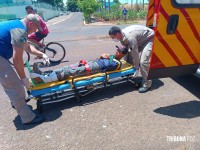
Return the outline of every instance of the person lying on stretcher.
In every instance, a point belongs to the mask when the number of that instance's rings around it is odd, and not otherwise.
[[[71,76],[77,76],[88,75],[97,73],[102,72],[111,71],[120,69],[121,65],[121,60],[120,62],[121,57],[120,56],[121,50],[118,49],[115,55],[103,54],[102,54],[100,58],[92,61],[80,61],[79,63],[68,66],[62,67],[64,68],[58,69],[53,71],[47,75],[43,75],[41,71],[39,69],[38,63],[35,63],[33,66],[33,71],[34,72],[30,73],[30,78],[37,84],[42,83],[46,83],[56,81],[60,81],[68,79]]]

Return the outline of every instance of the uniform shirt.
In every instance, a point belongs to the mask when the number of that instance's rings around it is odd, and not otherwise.
[[[136,68],[139,68],[139,59],[140,61],[139,53],[143,50],[142,46],[151,39],[152,39],[154,35],[154,31],[151,29],[144,26],[138,25],[132,25],[127,27],[123,29],[122,28],[123,39],[124,40],[120,41],[122,45],[126,47],[127,48],[122,51],[125,55],[128,51],[128,49],[131,49],[133,52],[133,56],[134,64]]]
[[[24,49],[26,41],[27,41],[27,34],[26,29],[23,23],[19,20],[14,20],[12,21],[0,22],[0,56],[4,57],[6,59],[10,59],[13,55],[13,46],[23,49]]]
[[[38,15],[36,16],[39,18],[40,22],[40,26],[42,29],[42,31],[38,31],[42,34],[48,34],[49,32],[49,31],[46,24],[42,18]]]

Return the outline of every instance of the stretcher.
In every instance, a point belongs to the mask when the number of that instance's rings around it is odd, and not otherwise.
[[[57,81],[49,83],[42,84],[31,87],[28,91],[28,95],[27,102],[31,99],[33,99],[37,100],[37,108],[41,113],[43,110],[43,105],[46,104],[55,102],[59,102],[65,100],[75,97],[76,97],[79,103],[81,101],[81,97],[85,96],[94,91],[97,89],[110,86],[129,81],[135,84],[135,83],[131,77],[131,75],[133,75],[135,71],[134,67],[125,61],[122,61],[122,65],[121,65],[120,69],[113,71],[97,73],[92,75],[70,77],[70,78],[64,81]]]

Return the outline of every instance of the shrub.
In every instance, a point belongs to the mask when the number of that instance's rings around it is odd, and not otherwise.
[[[137,12],[134,10],[129,10],[127,14],[127,19],[129,20],[133,20],[137,19]]]
[[[101,8],[101,11],[96,12],[92,15],[96,17],[100,17],[106,21],[113,20],[119,20],[123,18],[122,15],[122,9],[121,9],[119,4],[115,4],[111,6],[110,12],[107,10]],[[140,19],[145,19],[147,14],[147,10],[141,10],[138,4],[137,10],[138,8],[138,12],[136,9],[129,9],[127,15],[127,21],[130,20],[135,21],[133,20]]]
[[[140,19],[146,19],[147,12],[144,10],[139,10],[139,12],[137,14],[137,18]]]

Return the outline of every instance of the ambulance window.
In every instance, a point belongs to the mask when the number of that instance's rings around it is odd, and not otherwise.
[[[199,0],[176,0],[178,4],[199,4],[200,2]]]
[[[199,8],[200,6],[200,0],[172,0],[172,3],[174,7],[181,8]]]

